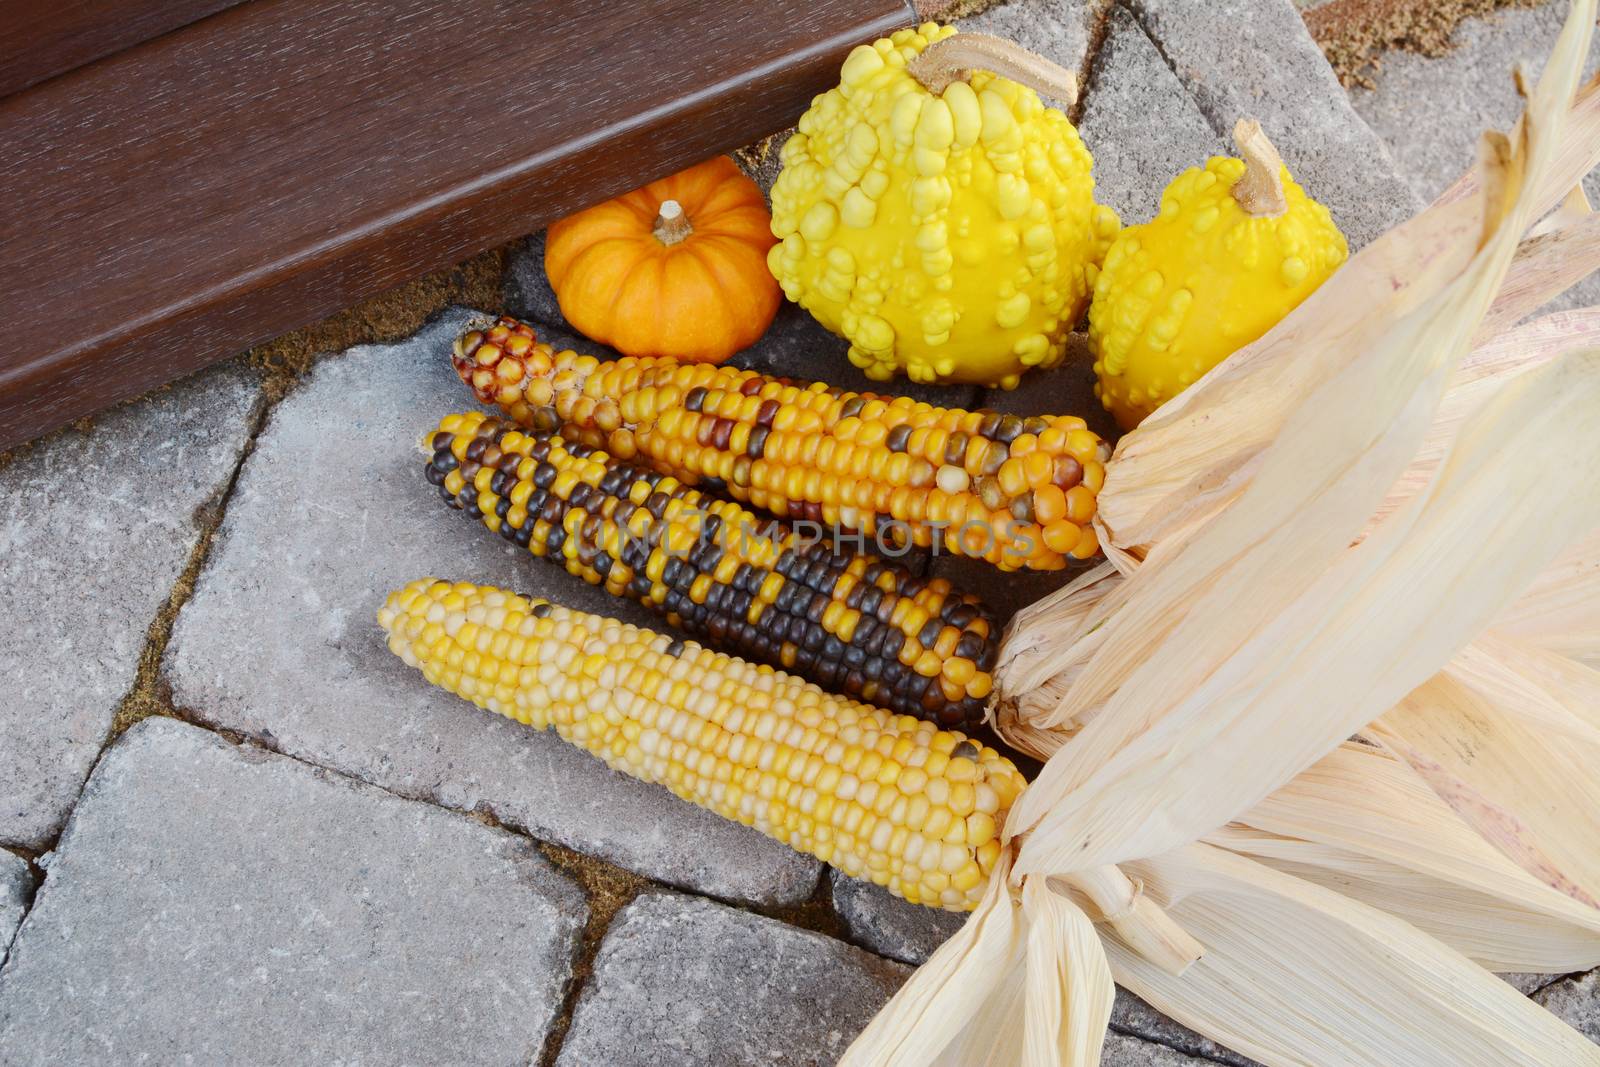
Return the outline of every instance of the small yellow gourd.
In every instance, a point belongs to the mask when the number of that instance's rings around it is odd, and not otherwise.
[[[1008,42],[929,23],[856,48],[843,64],[840,85],[817,97],[782,152],[783,168],[772,192],[774,245],[767,262],[786,293],[831,330],[850,340],[849,358],[871,378],[885,381],[902,370],[915,381],[957,381],[1015,388],[1024,369],[1059,363],[1065,336],[1080,318],[1089,299],[1098,263],[1119,224],[1114,211],[1094,205],[1090,155],[1067,116],[1042,104],[1032,85],[1061,100],[1076,96],[1074,75]]]
[[[1243,158],[1212,157],[1204,167],[1185,170],[1165,190],[1156,219],[1126,228],[1114,240],[1098,277],[1089,318],[1089,341],[1098,380],[1096,395],[1127,430],[1237,349],[1259,338],[1316,289],[1348,257],[1347,243],[1325,207],[1309,197],[1293,179],[1254,119],[1238,122],[1233,135]]]

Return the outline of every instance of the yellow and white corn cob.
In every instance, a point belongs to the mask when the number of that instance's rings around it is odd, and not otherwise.
[[[1007,811],[1026,783],[1015,766],[992,748],[914,718],[831,695],[793,676],[641,628],[492,588],[424,579],[390,595],[378,615],[392,650],[434,683],[485,708],[540,729],[548,727],[625,774],[664,785],[681,797],[759,830],[857,877],[869,879],[912,902],[962,911],[976,906],[1001,851],[1000,833]]]

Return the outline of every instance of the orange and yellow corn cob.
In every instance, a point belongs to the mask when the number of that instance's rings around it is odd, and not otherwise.
[[[447,502],[533,554],[562,562],[569,572],[664,614],[668,622],[732,652],[794,672],[833,691],[951,727],[980,725],[991,688],[1000,628],[976,597],[955,595],[946,579],[924,579],[885,559],[837,551],[827,541],[808,542],[776,520],[761,520],[738,504],[709,497],[660,472],[623,463],[601,451],[554,436],[525,434],[505,420],[474,412],[447,416],[431,436],[425,474]]]
[[[994,749],[917,719],[840,697],[779,671],[609,619],[486,587],[424,579],[390,595],[378,615],[391,649],[430,681],[489,710],[541,729],[547,727],[619,770],[763,832],[916,903],[964,911],[976,906],[1001,851],[1000,832],[1008,809],[1025,785],[1019,770]]]
[[[530,325],[505,317],[491,327],[466,331],[455,343],[453,365],[481,401],[497,405],[522,427],[563,435],[750,503],[778,515],[824,522],[884,539],[985,559],[1003,569],[1061,569],[1068,558],[1087,559],[1099,550],[1092,521],[1110,450],[1077,416],[1019,416],[936,407],[904,397],[884,397],[777,379],[727,366],[632,358],[606,362],[539,343]]]

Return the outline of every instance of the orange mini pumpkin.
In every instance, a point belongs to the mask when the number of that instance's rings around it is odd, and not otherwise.
[[[545,260],[546,271],[565,318],[582,333],[629,356],[668,356],[681,360],[720,363],[761,336],[773,318],[782,295],[767,266],[766,253],[775,242],[761,189],[724,155],[578,213],[549,227]]]

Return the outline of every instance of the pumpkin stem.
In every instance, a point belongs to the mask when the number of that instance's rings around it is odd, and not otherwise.
[[[694,232],[687,215],[676,200],[668,199],[661,203],[652,231],[653,235],[664,245],[670,246],[678,243]]]
[[[907,64],[907,71],[931,93],[940,94],[954,81],[967,79],[974,69],[988,70],[1057,100],[1070,107],[1076,104],[1078,92],[1076,74],[1008,40],[987,34],[958,33],[931,44]]]
[[[1259,217],[1274,217],[1282,214],[1288,209],[1282,178],[1283,160],[1255,119],[1240,118],[1232,132],[1235,143],[1246,165],[1245,173],[1232,187],[1232,196],[1248,214]]]

